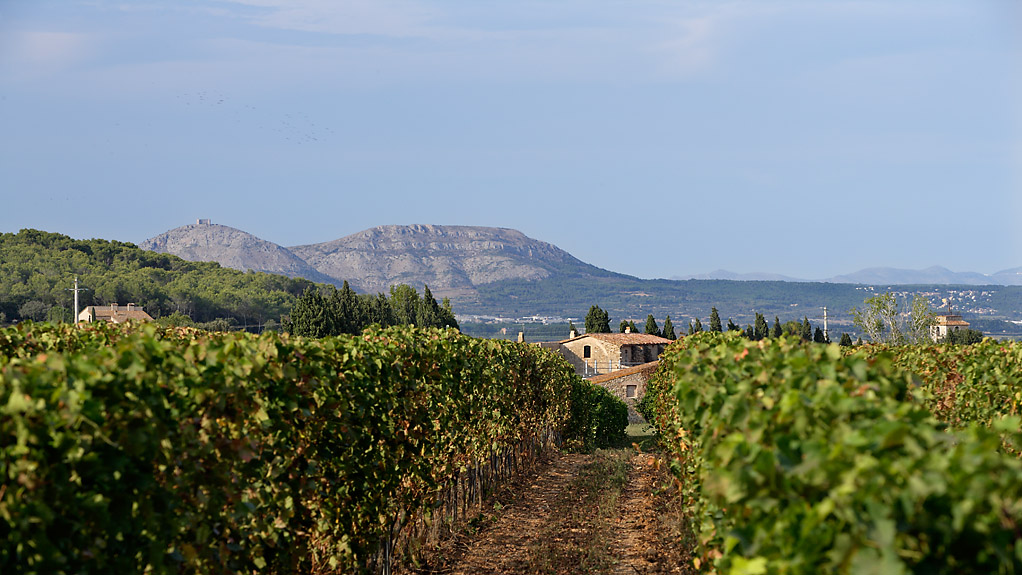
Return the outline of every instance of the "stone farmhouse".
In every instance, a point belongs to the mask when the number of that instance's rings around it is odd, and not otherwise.
[[[557,351],[571,363],[578,374],[587,378],[618,371],[655,361],[672,340],[654,335],[627,333],[598,333],[578,335],[573,334],[565,340],[540,344],[544,347]]]
[[[629,423],[645,423],[645,419],[636,411],[636,405],[644,396],[647,382],[656,370],[659,364],[659,360],[637,366],[594,377],[589,380],[594,384],[602,386],[621,400],[627,405]]]
[[[82,322],[105,321],[116,323],[123,323],[129,320],[140,321],[152,321],[153,319],[150,315],[134,304],[129,303],[125,307],[118,304],[112,304],[109,306],[88,306],[78,314],[78,321]]]

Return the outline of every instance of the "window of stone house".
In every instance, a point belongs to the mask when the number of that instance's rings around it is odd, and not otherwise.
[[[626,385],[626,397],[629,398],[634,398],[636,395],[636,385]]]
[[[583,357],[586,358],[590,358],[591,356],[591,346],[587,345],[583,347]]]

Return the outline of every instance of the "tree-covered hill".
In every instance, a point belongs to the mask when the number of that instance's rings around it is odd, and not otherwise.
[[[0,237],[0,323],[24,319],[43,320],[69,320],[72,314],[74,277],[78,277],[80,286],[88,290],[80,293],[80,306],[136,303],[154,317],[168,316],[176,312],[187,315],[196,322],[206,322],[219,318],[231,318],[236,325],[262,325],[269,320],[278,322],[307,287],[317,285],[305,279],[227,269],[216,263],[192,262],[171,255],[142,250],[130,243],[97,239],[77,240],[61,234],[25,229],[16,234],[4,233]]]

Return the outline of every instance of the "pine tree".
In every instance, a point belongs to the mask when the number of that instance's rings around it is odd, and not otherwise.
[[[816,327],[813,337],[813,341],[817,343],[826,343],[826,339],[822,329],[820,327]]]
[[[773,325],[771,333],[771,337],[776,338],[781,337],[782,333],[782,328],[778,316],[775,316],[775,321]]]
[[[755,338],[755,332],[753,326],[748,323],[744,331],[744,334],[747,339],[754,340]]]
[[[699,318],[695,318],[694,327],[694,331],[695,333],[699,333],[703,331],[703,327],[701,322]]]
[[[710,323],[710,331],[718,333],[722,331],[722,326],[718,310],[714,307],[711,308]]]
[[[660,336],[660,331],[656,321],[653,315],[649,314],[647,318],[644,330],[645,334],[655,335]]]
[[[842,347],[851,347],[853,344],[852,340],[849,334],[843,332],[839,344]]]
[[[667,315],[662,329],[662,336],[668,339],[675,340],[678,339],[669,315]]]

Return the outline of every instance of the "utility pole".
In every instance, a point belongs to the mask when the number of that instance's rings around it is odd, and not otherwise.
[[[824,333],[824,337],[826,341],[829,341],[828,322],[827,308],[825,305],[823,308],[824,315],[823,319],[824,321],[824,325],[823,329]]]
[[[77,324],[78,320],[79,310],[79,291],[88,291],[88,288],[79,288],[78,283],[78,278],[76,275],[74,282],[74,289],[68,289],[65,291],[72,291],[74,294],[74,314],[72,322],[73,324]]]

